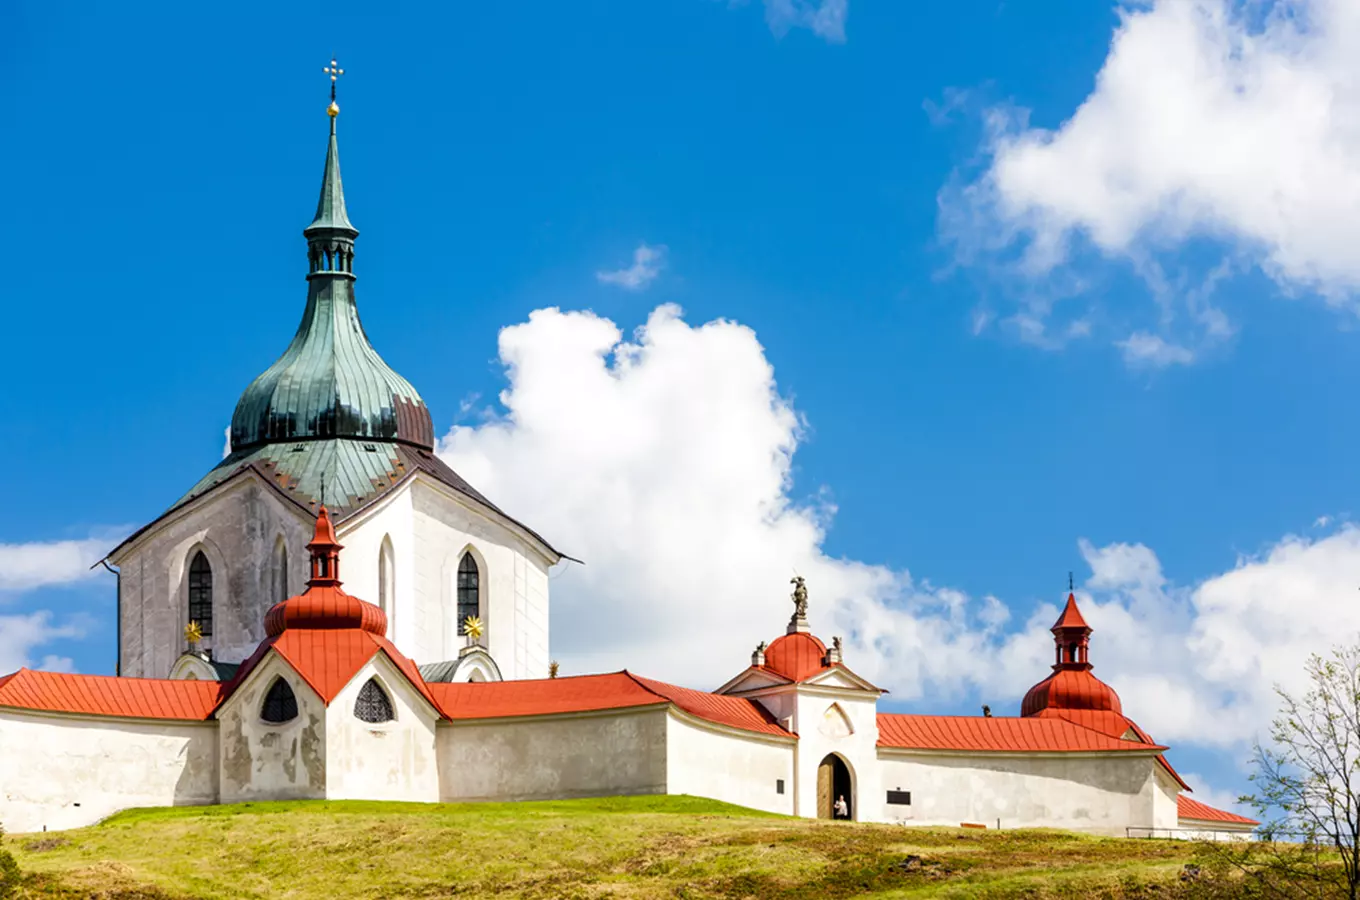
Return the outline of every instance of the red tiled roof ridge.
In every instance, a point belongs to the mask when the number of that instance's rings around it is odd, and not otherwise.
[[[184,680],[127,678],[105,675],[93,675],[32,670],[25,667],[0,679],[0,706],[18,709],[127,718],[146,718],[202,721],[210,717],[220,698],[223,685],[217,682]]]
[[[877,713],[880,735],[878,745],[891,748],[975,751],[988,750],[1002,752],[1099,752],[1160,751],[1168,749],[1159,745],[1125,741],[1059,718],[947,716],[895,713]]]
[[[644,689],[690,714],[709,722],[748,731],[794,737],[791,732],[779,725],[776,719],[759,703],[749,699],[713,693],[674,685],[637,675],[625,669],[623,673]]]
[[[1230,812],[1218,809],[1195,799],[1179,794],[1177,798],[1178,818],[1192,819],[1206,821],[1217,821],[1243,824],[1260,825],[1259,821]]]

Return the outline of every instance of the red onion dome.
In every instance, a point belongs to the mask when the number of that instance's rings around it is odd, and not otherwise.
[[[1121,703],[1116,691],[1087,671],[1063,669],[1055,672],[1031,688],[1022,701],[1021,716],[1033,716],[1044,710],[1083,710],[1106,711],[1122,714]]]
[[[826,647],[817,637],[805,632],[796,632],[780,636],[765,649],[765,667],[793,681],[800,681],[825,668]]]
[[[1092,631],[1077,607],[1074,595],[1070,593],[1066,605],[1051,631],[1054,635],[1056,656],[1052,674],[1031,688],[1022,701],[1021,716],[1034,716],[1045,710],[1074,710],[1107,711],[1122,714],[1121,704],[1116,691],[1090,673],[1092,666],[1089,660],[1089,639]]]
[[[302,594],[276,604],[267,612],[265,619],[266,633],[272,638],[287,629],[359,629],[383,636],[387,631],[387,615],[379,607],[349,595],[340,589],[339,566],[339,552],[342,548],[338,541],[327,510],[323,505],[319,511],[313,539],[307,546],[311,557],[311,576],[308,581],[308,589]]]
[[[375,605],[349,595],[337,587],[322,586],[310,588],[303,594],[275,604],[267,613],[265,619],[266,633],[271,637],[279,635],[286,629],[358,629],[382,636],[386,634],[388,625],[386,613]]]

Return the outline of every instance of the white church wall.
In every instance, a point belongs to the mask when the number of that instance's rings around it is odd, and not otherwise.
[[[437,712],[382,653],[366,664],[332,701],[327,711],[326,730],[327,739],[326,796],[330,799],[360,799],[435,802],[439,800],[439,778],[436,739]],[[360,690],[374,676],[392,702],[395,720],[373,724],[357,718],[354,707]]]
[[[883,794],[880,787],[880,769],[878,753],[877,696],[856,691],[804,685],[796,687],[793,727],[799,736],[797,771],[798,784],[797,815],[817,818],[817,770],[827,755],[836,754],[845,762],[851,773],[852,796],[847,798],[852,818],[858,821],[881,821]]]
[[[417,605],[430,625],[425,640],[411,651],[418,663],[455,659],[466,640],[458,635],[456,579],[458,563],[469,547],[479,564],[485,632],[482,642],[507,679],[547,677],[549,654],[548,561],[509,529],[449,495],[450,488],[418,480],[412,487],[414,557]]]
[[[1177,828],[1179,820],[1178,802],[1177,798],[1181,788],[1161,764],[1154,764],[1153,769],[1153,777],[1149,790],[1151,801],[1151,828]]]
[[[1170,838],[1182,840],[1223,842],[1240,842],[1257,840],[1253,826],[1240,825],[1210,820],[1180,819],[1174,830],[1153,829],[1149,834],[1140,833],[1135,835],[1156,838]]]
[[[217,711],[220,733],[220,794],[223,804],[249,800],[320,799],[327,795],[327,710],[322,700],[292,668],[272,650]],[[286,723],[267,723],[262,717],[263,699],[277,677],[287,681],[297,701],[298,716]]]
[[[884,792],[874,800],[884,819],[919,825],[958,826],[966,822],[999,827],[1051,827],[1123,836],[1128,826],[1147,826],[1151,820],[1155,761],[1151,756],[1130,753],[1090,754],[1075,753],[1031,754],[1002,754],[905,751],[879,747],[879,771]],[[910,791],[911,805],[886,804],[886,790]]]
[[[306,544],[312,536],[313,522],[252,475],[246,475],[163,520],[111,560],[120,569],[120,632],[122,667],[119,674],[135,677],[166,677],[185,646],[183,630],[188,621],[188,569],[194,551],[202,549],[213,570],[213,634],[202,643],[218,661],[242,662],[263,638],[263,615],[276,600],[278,579],[274,569],[276,540],[283,535],[288,553],[288,586],[294,594],[301,590],[307,576]]]
[[[385,599],[389,623],[387,636],[402,652],[418,662],[426,662],[426,622],[421,615],[424,611],[419,609],[417,578],[412,575],[418,560],[416,555],[410,485],[386,494],[371,506],[337,524],[337,539],[343,546],[340,557],[340,577],[346,593],[378,606]],[[390,541],[394,570],[389,581],[394,592],[391,598],[384,598],[380,583],[380,557],[385,539]]]
[[[441,801],[560,799],[583,797],[666,793],[667,787],[667,709],[651,708],[464,722],[441,722],[437,730]]]
[[[11,832],[58,830],[90,825],[118,811],[129,808],[212,804],[218,801],[217,723],[131,719],[32,712],[0,709],[0,826]]]
[[[667,724],[666,745],[666,789],[668,793],[705,797],[764,811],[786,814],[794,814],[795,786],[794,782],[795,740],[768,738],[711,725],[672,710]]]

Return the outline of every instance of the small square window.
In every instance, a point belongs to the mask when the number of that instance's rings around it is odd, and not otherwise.
[[[911,792],[899,790],[887,790],[887,803],[893,805],[911,805]]]
[[[777,779],[776,784],[776,793],[781,795],[785,793],[785,783],[784,779]]]

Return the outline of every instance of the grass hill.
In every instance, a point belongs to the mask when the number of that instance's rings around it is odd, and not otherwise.
[[[1049,831],[983,831],[819,822],[770,815],[689,797],[634,797],[537,803],[433,805],[355,802],[264,803],[123,812],[92,828],[42,835],[11,835],[3,839],[24,873],[16,898],[103,898],[107,900],[181,900],[185,898],[297,900],[350,900],[354,898],[765,898],[832,900],[839,898],[1112,898],[1201,896],[1205,886],[1185,885],[1178,877],[1197,852],[1193,844],[1167,841],[1094,838]]]

